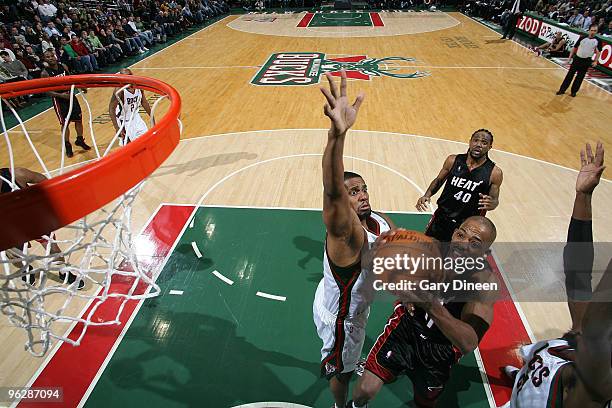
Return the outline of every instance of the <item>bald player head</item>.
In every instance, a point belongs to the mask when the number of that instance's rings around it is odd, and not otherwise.
[[[478,257],[484,255],[496,238],[497,233],[496,228],[491,220],[483,216],[471,216],[464,221],[453,233],[451,243],[452,241],[451,249],[456,256],[467,256]]]
[[[132,71],[128,68],[123,68],[120,70],[120,74],[127,75],[133,75]]]

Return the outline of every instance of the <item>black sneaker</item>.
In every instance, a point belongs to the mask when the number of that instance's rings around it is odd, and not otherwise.
[[[25,282],[30,285],[34,285],[36,281],[36,274],[32,273],[33,268],[30,264],[28,267],[28,271],[22,275],[21,279]]]
[[[75,282],[77,278],[77,276],[72,273],[68,273],[68,277],[66,280],[66,274],[60,271],[59,276],[63,283],[71,284]],[[79,280],[78,286],[78,290],[81,290],[85,285],[83,280]]]
[[[68,141],[65,142],[66,156],[69,158],[73,157],[73,152],[71,143]]]
[[[576,97],[576,93],[571,93],[571,97]]]
[[[85,150],[90,150],[91,148],[90,146],[86,144],[84,138],[82,137],[77,137],[75,143],[75,144]]]
[[[562,91],[558,91],[557,90],[556,95],[562,95],[566,92]]]

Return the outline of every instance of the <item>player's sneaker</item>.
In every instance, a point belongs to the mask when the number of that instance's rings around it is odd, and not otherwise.
[[[65,148],[66,156],[69,158],[73,157],[73,152],[71,143],[68,141],[66,141],[65,144]]]
[[[61,272],[60,271],[59,276],[63,283],[71,284],[75,282],[77,278],[77,276],[76,275],[72,273],[68,273],[68,276],[66,280],[66,273]],[[81,290],[84,286],[85,284],[83,280],[79,280],[78,286],[78,290]]]
[[[33,272],[32,274],[33,267],[30,265],[28,265],[28,271],[22,275],[21,279],[25,282],[30,285],[34,285],[36,281],[36,276]]]
[[[502,369],[502,372],[509,378],[513,380],[514,380],[517,374],[520,370],[516,367],[509,365],[508,366],[504,366]]]
[[[87,145],[83,137],[77,137],[74,144],[80,147],[85,150],[89,150],[92,148],[88,145]]]

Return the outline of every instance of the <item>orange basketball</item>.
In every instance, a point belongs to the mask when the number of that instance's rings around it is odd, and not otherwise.
[[[371,265],[377,290],[385,290],[406,300],[415,301],[423,299],[424,288],[430,288],[432,283],[441,282],[443,277],[444,261],[441,255],[438,242],[420,232],[402,229],[397,229],[380,236],[373,247]]]

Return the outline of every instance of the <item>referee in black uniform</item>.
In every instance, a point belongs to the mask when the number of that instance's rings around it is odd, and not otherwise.
[[[575,97],[588,70],[589,66],[595,67],[599,58],[601,47],[601,41],[595,37],[598,29],[597,24],[592,24],[589,29],[588,36],[581,36],[572,49],[569,58],[572,62],[569,70],[564,80],[556,94],[561,95],[565,93],[576,73],[577,73],[572,85],[571,92],[571,96]],[[591,59],[595,53],[595,60]]]

